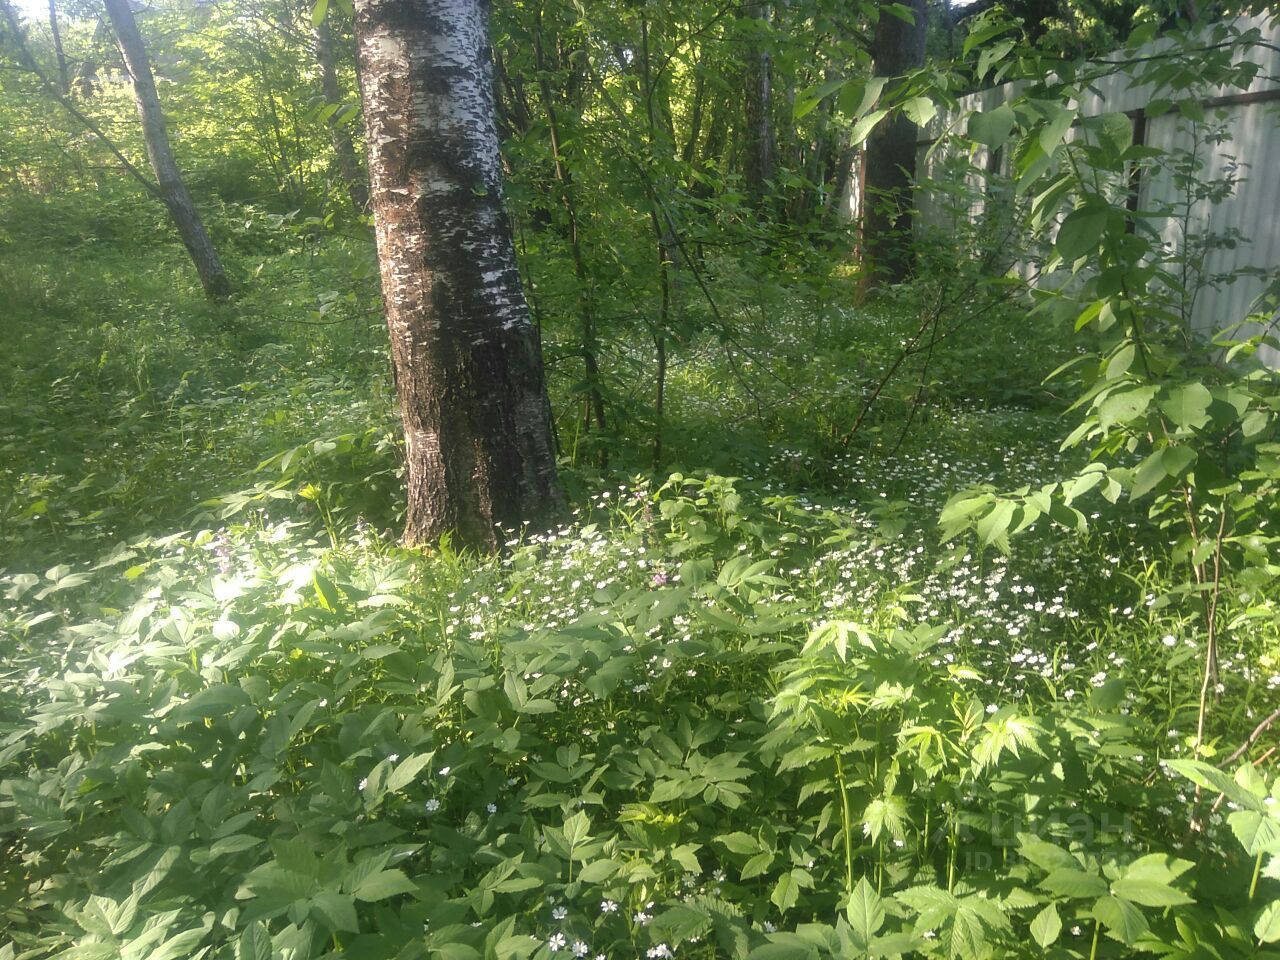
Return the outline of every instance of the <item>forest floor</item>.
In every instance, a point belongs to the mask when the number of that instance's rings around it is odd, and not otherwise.
[[[1109,507],[1084,535],[1029,533],[1006,554],[939,537],[936,518],[950,494],[971,485],[1036,486],[1063,475],[1064,404],[1040,383],[1069,350],[1058,338],[1018,336],[1016,314],[957,338],[924,382],[894,384],[847,443],[868,391],[915,323],[902,304],[856,307],[848,289],[779,293],[752,308],[748,286],[723,277],[717,290],[739,325],[733,345],[708,335],[675,350],[663,430],[668,463],[657,477],[645,469],[652,415],[622,417],[607,452],[567,414],[559,421],[572,512],[558,530],[517,538],[498,559],[396,546],[399,462],[369,241],[252,217],[232,245],[253,276],[230,308],[203,304],[177,249],[151,240],[126,206],[90,223],[59,207],[0,238],[0,330],[9,360],[0,369],[0,837],[0,956],[219,956],[670,956],[801,957],[920,953],[1024,955],[1032,938],[1079,956],[1121,956],[1171,923],[1166,906],[1187,901],[1174,866],[1145,900],[1107,892],[1108,856],[1182,851],[1198,862],[1193,883],[1249,899],[1222,810],[1192,823],[1190,787],[1159,762],[1191,755],[1199,700],[1200,638],[1192,616],[1153,602],[1168,574],[1160,532],[1137,510]],[[1224,641],[1209,743],[1228,753],[1280,699],[1276,642],[1243,623]],[[643,395],[645,354],[620,335],[612,375]],[[574,409],[571,377],[550,366],[557,410]],[[1079,873],[1074,886],[1041,877],[1056,870]],[[1208,908],[1183,922],[1214,924]]]

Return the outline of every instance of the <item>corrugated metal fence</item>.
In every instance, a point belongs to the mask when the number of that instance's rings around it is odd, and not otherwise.
[[[1201,101],[1210,123],[1222,125],[1230,137],[1220,143],[1207,143],[1176,110],[1149,117],[1145,109],[1160,93],[1134,79],[1132,73],[1121,71],[1101,78],[1074,105],[1082,118],[1116,112],[1128,115],[1133,125],[1135,142],[1164,150],[1197,150],[1204,161],[1203,177],[1214,179],[1227,174],[1239,178],[1235,190],[1219,203],[1200,202],[1156,224],[1165,242],[1180,249],[1184,233],[1238,231],[1245,238],[1233,248],[1211,249],[1203,267],[1206,275],[1225,274],[1246,266],[1272,270],[1280,265],[1280,22],[1264,16],[1237,20],[1240,28],[1258,27],[1268,45],[1236,51],[1236,60],[1256,63],[1260,69],[1248,89],[1206,90]],[[1263,287],[1262,279],[1246,276],[1221,286],[1203,288],[1191,311],[1191,326],[1201,332],[1213,332],[1244,318]],[[928,189],[931,174],[942,179],[947,147],[937,139],[951,118],[938,117],[919,144],[918,169],[923,189],[919,194],[921,223],[941,225],[955,210],[943,213],[938,196]],[[969,178],[973,191],[966,216],[981,219],[989,202],[986,173],[1009,173],[1010,163],[1000,150],[993,157],[986,147],[979,147],[972,157]],[[1180,200],[1172,169],[1156,166],[1145,171],[1130,202],[1143,212]],[[961,112],[991,110],[1017,95],[1018,85],[1008,84],[971,95],[961,101]],[[1135,63],[1162,53],[1168,42],[1156,41],[1136,51],[1120,55]],[[1267,349],[1264,358],[1272,367],[1280,367],[1280,351]]]

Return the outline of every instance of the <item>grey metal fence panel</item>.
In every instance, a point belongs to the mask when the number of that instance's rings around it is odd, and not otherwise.
[[[1238,19],[1241,28],[1258,27],[1269,46],[1236,52],[1236,59],[1259,64],[1258,75],[1246,90],[1206,90],[1209,120],[1226,124],[1232,136],[1226,143],[1202,146],[1206,176],[1215,177],[1234,166],[1239,179],[1234,194],[1209,209],[1208,203],[1155,222],[1163,240],[1175,249],[1182,249],[1184,221],[1192,230],[1237,231],[1245,238],[1233,248],[1214,250],[1206,257],[1205,274],[1222,274],[1249,267],[1274,269],[1280,266],[1280,21],[1264,15]],[[1206,334],[1245,318],[1262,288],[1262,280],[1246,276],[1229,284],[1203,289],[1188,319],[1192,328]],[[1098,80],[1076,105],[1084,117],[1114,112],[1133,114],[1145,110],[1157,93],[1121,69]],[[944,161],[935,142],[958,118],[955,113],[938,116],[922,134],[919,149],[921,179],[920,210],[922,228],[945,227],[948,217],[928,189],[929,180],[938,174]],[[1151,146],[1168,149],[1189,147],[1194,140],[1176,111],[1146,119],[1144,141]],[[1140,210],[1148,211],[1179,200],[1171,169],[1154,169],[1142,178],[1138,200]],[[961,101],[959,114],[991,109],[1017,95],[1018,86],[1009,84],[972,94]],[[1148,57],[1168,48],[1170,42],[1158,39],[1130,56]],[[985,202],[980,190],[967,211],[970,218],[983,217]],[[978,170],[988,169],[989,157],[984,146],[973,157]],[[1264,348],[1264,361],[1280,369],[1280,352]],[[1230,99],[1228,104],[1217,104],[1216,98]],[[1024,264],[1020,273],[1031,276]],[[1007,172],[1007,159],[1000,166]]]

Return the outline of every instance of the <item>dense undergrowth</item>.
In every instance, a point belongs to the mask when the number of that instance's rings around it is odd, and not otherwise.
[[[501,558],[397,548],[399,469],[369,243],[306,222],[228,206],[214,225],[257,279],[231,307],[207,307],[140,208],[123,204],[109,224],[84,222],[75,203],[51,203],[0,238],[1,333],[13,359],[0,373],[0,732],[1,958],[552,957],[1130,956],[1259,957],[1279,934],[1280,785],[1267,765],[1215,768],[1280,700],[1280,646],[1259,598],[1228,596],[1208,741],[1195,751],[1202,635],[1194,611],[1162,601],[1175,574],[1164,536],[1139,509],[1097,501],[1089,531],[1069,538],[1036,531],[1002,553],[938,534],[937,517],[952,494],[975,485],[1039,487],[1079,467],[1079,456],[1059,452],[1065,403],[1040,382],[1074,348],[1052,331],[1014,338],[1026,316],[1003,309],[957,339],[928,371],[905,369],[852,437],[849,431],[914,320],[910,297],[855,308],[848,287],[759,292],[725,261],[712,292],[741,315],[738,342],[692,342],[669,373],[666,470],[648,473],[645,413],[619,424],[604,453],[597,437],[574,446],[576,384],[550,365],[573,511],[559,530],[516,534]],[[752,370],[753,350],[767,347],[776,369]],[[546,330],[548,356],[568,348]]]

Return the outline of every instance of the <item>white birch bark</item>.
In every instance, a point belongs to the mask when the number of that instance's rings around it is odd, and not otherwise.
[[[521,287],[502,190],[486,4],[476,0],[356,0],[356,28],[373,206],[385,304],[405,434],[408,490],[407,543],[429,542],[450,531],[474,545],[492,546],[500,542],[497,528],[550,518],[560,503],[549,409],[539,347]]]

